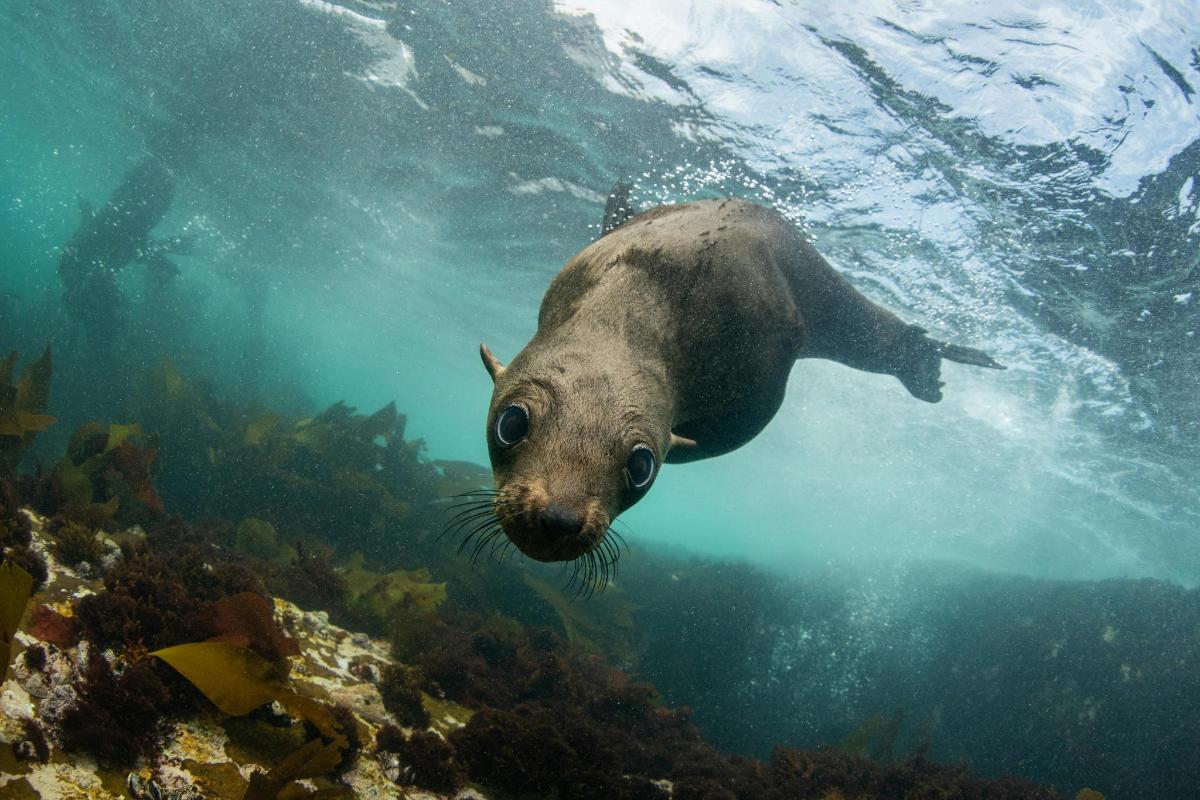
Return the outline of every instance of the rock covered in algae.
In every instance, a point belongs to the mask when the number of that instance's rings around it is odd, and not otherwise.
[[[101,766],[91,754],[64,751],[61,736],[43,734],[79,701],[73,686],[88,666],[118,664],[113,650],[101,651],[85,640],[67,648],[35,638],[27,627],[13,636],[14,668],[0,690],[0,797],[103,800],[154,795],[180,800],[192,798],[233,799],[276,795],[247,792],[252,785],[263,786],[305,739],[304,725],[294,722],[281,728],[289,718],[283,709],[272,715],[268,707],[247,716],[228,717],[211,708],[164,726],[157,756],[137,762],[132,771]],[[377,754],[376,738],[381,730],[399,731],[398,720],[386,709],[376,681],[395,668],[388,643],[330,624],[326,611],[307,612],[277,597],[269,608],[277,625],[289,634],[297,649],[290,657],[290,687],[298,699],[283,702],[342,709],[335,713],[360,741],[351,761],[341,766],[340,784],[319,776],[299,783],[311,792],[323,789],[331,796],[370,798],[443,798],[456,796],[452,791],[440,794],[396,783],[408,765],[397,765],[394,755]],[[45,519],[31,513],[34,547],[47,553],[50,575],[45,588],[33,596],[31,605],[69,618],[77,600],[102,591],[102,581],[86,578],[52,556],[53,541]],[[450,711],[437,714],[425,731],[406,729],[421,742],[440,741],[459,723]],[[458,791],[459,798],[485,798],[477,791]],[[335,765],[316,760],[323,776]],[[124,666],[120,677],[128,676],[134,667]],[[320,749],[320,738],[308,743]],[[335,763],[340,751],[331,751]]]

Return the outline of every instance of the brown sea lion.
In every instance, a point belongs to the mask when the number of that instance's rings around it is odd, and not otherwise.
[[[604,574],[616,551],[607,537],[613,519],[646,495],[662,462],[679,463],[717,456],[736,449],[757,435],[779,410],[793,363],[800,358],[827,358],[865,371],[895,375],[916,398],[935,403],[941,399],[941,359],[988,368],[1003,368],[984,352],[937,341],[860,294],[776,211],[732,198],[658,207],[624,221],[607,219],[604,234],[567,263],[544,293],[536,335],[506,367],[482,344],[481,357],[495,384],[487,419],[487,438],[496,487],[479,527],[498,537],[501,529],[522,552],[541,561],[584,559],[588,580]]]

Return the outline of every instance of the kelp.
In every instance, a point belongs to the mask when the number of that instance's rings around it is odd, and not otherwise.
[[[139,424],[110,424],[106,426],[91,421],[77,429],[69,442],[66,454],[54,469],[63,491],[63,514],[70,519],[96,527],[112,523],[120,515],[123,521],[131,522],[142,521],[137,510],[142,509],[161,514],[163,506],[152,480],[151,469],[157,457],[157,448],[140,444],[147,438]]]
[[[154,651],[149,654],[164,661],[185,677],[224,713],[237,716],[243,715],[277,699],[288,691],[279,673],[278,666],[246,646],[227,642],[202,642],[175,646]]]
[[[902,730],[906,714],[904,707],[898,707],[889,715],[875,714],[866,719],[851,732],[842,743],[841,749],[854,755],[870,758],[875,761],[886,762],[892,760],[896,742]]]
[[[234,546],[240,551],[252,557],[277,564],[287,565],[296,561],[299,556],[297,549],[281,541],[276,528],[270,522],[254,517],[247,517],[238,524],[235,535]]]
[[[284,800],[288,798],[343,797],[344,791],[339,788],[311,791],[296,782],[332,772],[342,764],[344,754],[353,747],[348,727],[354,720],[341,721],[324,703],[297,693],[288,683],[286,657],[281,649],[277,660],[264,657],[247,645],[224,641],[209,641],[166,648],[149,654],[169,664],[194,685],[223,713],[239,717],[271,702],[276,702],[311,726],[317,735],[267,772],[252,776],[243,800]],[[254,605],[243,598],[230,598],[239,609],[236,613],[238,619],[257,617],[257,612],[247,612]],[[243,627],[260,627],[256,621]]]
[[[347,797],[349,791],[342,787],[310,790],[297,782],[332,772],[341,757],[341,751],[336,743],[313,739],[291,754],[269,771],[254,773],[242,800],[292,800]]]
[[[12,641],[19,627],[33,589],[33,576],[11,561],[4,561],[0,566],[0,666],[0,684],[6,679],[11,655]]]
[[[341,401],[312,416],[296,416],[259,407],[244,407],[221,400],[210,387],[186,377],[165,361],[143,382],[129,413],[160,440],[163,455],[156,483],[178,511],[219,516],[229,521],[256,518],[270,523],[291,541],[322,542],[339,549],[364,551],[371,558],[386,556],[392,565],[401,554],[411,564],[427,554],[443,519],[436,500],[464,485],[477,488],[485,468],[450,462],[440,466],[423,459],[423,442],[405,440],[406,419],[391,402],[371,414],[361,414]]]
[[[386,573],[377,573],[365,568],[362,553],[355,553],[341,572],[349,591],[349,609],[353,618],[373,630],[387,630],[397,617],[406,613],[428,613],[434,611],[447,597],[446,583],[434,583],[428,569],[396,570]]]
[[[44,413],[49,401],[49,388],[52,370],[51,350],[48,345],[41,357],[26,366],[17,380],[13,383],[13,372],[19,355],[15,350],[0,363],[0,477],[14,473],[21,458],[39,433],[46,429],[57,420]]]
[[[632,656],[637,638],[637,629],[633,618],[634,606],[617,586],[610,586],[605,593],[591,597],[585,603],[568,596],[559,588],[526,569],[521,574],[522,579],[555,613],[567,639],[587,650],[609,654],[622,661]]]

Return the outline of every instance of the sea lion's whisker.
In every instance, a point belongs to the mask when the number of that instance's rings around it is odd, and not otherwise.
[[[611,549],[606,549],[602,556],[603,578],[603,583],[600,589],[601,594],[605,591],[611,583],[614,575],[613,570],[614,561],[611,553]]]
[[[481,515],[494,515],[494,509],[490,504],[485,508],[479,508],[471,509],[461,512],[448,522],[447,527],[453,527],[456,525],[462,524]]]
[[[627,551],[631,550],[625,538],[613,525],[608,528],[608,533],[611,533],[618,541],[620,545],[624,547]],[[628,529],[631,535],[634,533],[627,523],[620,520],[614,520],[614,524],[619,523]]]
[[[597,555],[597,551],[593,550],[591,553],[593,568],[592,581],[588,595],[589,599],[594,596],[602,584],[602,579],[601,575],[602,569],[602,559]]]
[[[580,572],[580,559],[576,558],[570,562],[573,567],[572,573],[570,578],[563,588],[564,593],[570,590],[571,587],[574,583]]]
[[[455,511],[456,509],[464,509],[468,510],[489,507],[493,504],[493,499],[487,498],[454,504],[447,507],[446,512],[464,513],[460,511]]]
[[[503,529],[498,524],[495,528],[489,531],[483,536],[479,540],[476,544],[470,558],[470,562],[472,566],[475,564],[480,554],[490,542],[503,533]]]
[[[487,501],[482,501],[484,504],[457,513],[446,523],[442,531],[437,538],[438,542],[448,533],[457,531],[465,526],[495,513],[492,504]]]
[[[467,534],[457,549],[458,554],[462,553],[474,537],[484,534],[474,550],[471,560],[472,565],[478,555],[480,547],[495,536],[505,532],[503,528],[503,523],[521,514],[521,511],[514,511],[500,518],[494,516],[477,523]]]
[[[619,551],[606,536],[602,541],[602,545],[607,563],[607,567],[611,567],[611,576],[606,576],[606,581],[610,582],[616,578],[617,570],[616,566],[620,556]]]
[[[465,512],[448,521],[445,527],[448,530],[452,530],[487,516],[494,516],[494,510],[490,508],[485,509],[477,509]]]
[[[500,490],[494,489],[478,489],[476,490],[444,496],[444,499],[450,499],[474,496],[475,495],[495,495],[500,493]]]
[[[494,543],[488,555],[488,559],[490,560],[495,557],[497,551],[502,551],[507,545],[511,544],[511,540],[504,536]]]
[[[597,564],[594,550],[586,552],[588,564],[587,571],[587,578],[585,582],[585,587],[587,591],[587,597],[591,598],[595,591],[595,583],[597,575]]]
[[[611,561],[612,571],[612,579],[615,580],[617,576],[617,565],[621,556],[621,550],[619,545],[615,545],[608,541],[608,546],[612,555]],[[614,532],[610,527],[610,532],[616,533]]]
[[[511,539],[506,538],[503,543],[497,562],[500,565],[504,564],[506,555],[509,555],[509,549],[513,544]]]
[[[497,523],[493,520],[485,520],[476,525],[466,536],[460,544],[457,550],[458,555],[462,553],[468,544],[474,537],[487,530]]]

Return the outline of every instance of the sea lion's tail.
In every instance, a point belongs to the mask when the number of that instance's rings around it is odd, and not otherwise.
[[[939,402],[942,398],[941,387],[945,384],[940,379],[941,360],[945,359],[964,364],[993,369],[1007,368],[985,353],[976,349],[942,342],[925,335],[926,331],[918,326],[910,326],[907,337],[900,347],[898,368],[895,373],[903,384],[914,397],[929,402]]]

